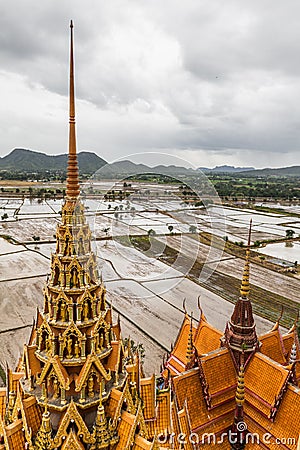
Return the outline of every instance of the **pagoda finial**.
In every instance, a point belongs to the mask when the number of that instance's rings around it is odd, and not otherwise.
[[[190,323],[190,327],[189,331],[186,356],[187,362],[186,367],[187,369],[192,360],[193,354],[193,314],[191,313]]]
[[[97,411],[95,425],[94,423],[94,428],[95,444],[90,448],[93,450],[103,449],[107,449],[111,446],[110,445],[111,436],[108,429],[108,424],[105,416],[105,412],[104,408],[102,404],[99,404]]]
[[[50,418],[50,413],[48,410],[47,403],[46,401],[44,412],[42,416],[42,422],[39,430],[37,434],[35,444],[35,448],[39,450],[45,450],[49,449],[52,443],[53,443],[51,437],[52,432],[52,428]]]
[[[70,74],[69,97],[69,151],[68,158],[67,181],[67,188],[66,192],[68,198],[76,199],[79,195],[80,191],[79,184],[79,174],[77,157],[76,144],[75,112],[75,100],[74,77],[74,66],[73,43],[73,22],[71,19],[70,26]]]
[[[246,253],[246,257],[243,275],[242,282],[240,290],[240,295],[243,297],[248,297],[250,290],[249,276],[250,272],[250,252],[251,236],[252,222],[251,218],[250,222],[247,247]]]

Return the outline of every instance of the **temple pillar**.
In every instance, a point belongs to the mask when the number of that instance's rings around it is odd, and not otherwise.
[[[66,398],[66,393],[64,388],[62,386],[61,388],[61,405],[65,405],[67,403]]]
[[[55,304],[53,308],[53,320],[56,321],[57,319],[57,304]]]
[[[86,384],[84,384],[80,392],[80,396],[79,403],[83,404],[84,403],[86,402]]]
[[[77,304],[77,321],[80,322],[81,322],[82,318],[81,316],[82,314],[82,306],[81,304]]]
[[[83,338],[81,348],[81,358],[84,358],[85,360],[86,355],[85,357],[86,353],[86,338]]]
[[[69,304],[68,307],[68,311],[69,321],[72,322],[73,320],[73,304]]]
[[[70,288],[70,272],[68,271],[66,271],[66,288]]]
[[[43,401],[45,400],[47,395],[46,387],[46,383],[45,380],[42,384],[42,391],[41,400]]]

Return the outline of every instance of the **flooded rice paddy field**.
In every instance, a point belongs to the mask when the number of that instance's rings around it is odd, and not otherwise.
[[[113,303],[113,308],[120,313],[124,336],[131,334],[144,343],[147,355],[146,373],[159,369],[162,354],[176,338],[184,315],[182,303],[185,297],[188,311],[197,319],[199,315],[197,304],[199,294],[201,298],[201,305],[209,322],[219,329],[223,330],[234,306],[215,290],[209,277],[202,286],[189,276],[189,265],[202,267],[212,267],[211,273],[228,274],[237,281],[241,280],[244,260],[199,242],[189,230],[192,225],[200,232],[205,231],[220,237],[227,237],[234,242],[246,242],[250,218],[253,220],[252,242],[258,240],[277,239],[285,236],[287,229],[293,229],[297,234],[300,230],[300,220],[294,217],[216,206],[207,209],[187,207],[173,200],[161,203],[148,201],[124,203],[120,210],[121,202],[106,202],[87,199],[85,203],[87,218],[95,238],[93,245],[106,287],[108,301]],[[0,220],[0,234],[13,237],[17,243],[13,244],[4,239],[0,238],[0,362],[15,365],[35,315],[36,307],[42,307],[43,299],[42,289],[49,271],[49,256],[55,249],[54,235],[60,219],[61,202],[52,200],[46,202],[12,199],[8,200],[0,199],[0,219],[7,212],[8,218]],[[259,288],[263,288],[297,302],[299,280],[278,274],[264,267],[253,264],[251,268],[251,283]],[[282,243],[269,245],[259,251],[269,255],[293,261],[300,260],[300,245],[296,243],[288,248]],[[150,251],[135,248],[134,243],[129,236],[147,236],[150,229],[154,231],[162,249],[155,255]],[[256,321],[259,334],[269,330],[273,323],[257,315]],[[160,258],[166,246],[176,252],[175,262],[170,263]],[[114,240],[105,238],[127,238],[127,245],[122,245],[122,239]],[[39,236],[40,242],[33,242],[33,236]],[[156,336],[155,342],[150,336]]]

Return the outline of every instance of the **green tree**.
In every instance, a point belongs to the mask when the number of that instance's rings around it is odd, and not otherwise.
[[[170,233],[171,234],[174,228],[172,225],[168,225],[168,229]]]
[[[190,233],[196,233],[197,229],[198,228],[194,225],[190,225],[189,230]]]
[[[291,229],[287,229],[289,230],[286,230],[286,238],[288,239],[293,238],[293,237],[295,233],[295,231]]]

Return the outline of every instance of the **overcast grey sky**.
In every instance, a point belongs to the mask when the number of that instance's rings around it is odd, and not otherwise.
[[[67,151],[68,75],[69,18],[75,22],[75,39],[78,149],[93,151],[109,161],[134,153],[153,151],[167,153],[186,159],[196,166],[211,166],[224,164],[264,166],[300,165],[300,0],[127,0],[9,0],[0,4],[0,156],[7,154],[15,147],[23,147],[54,154]]]

